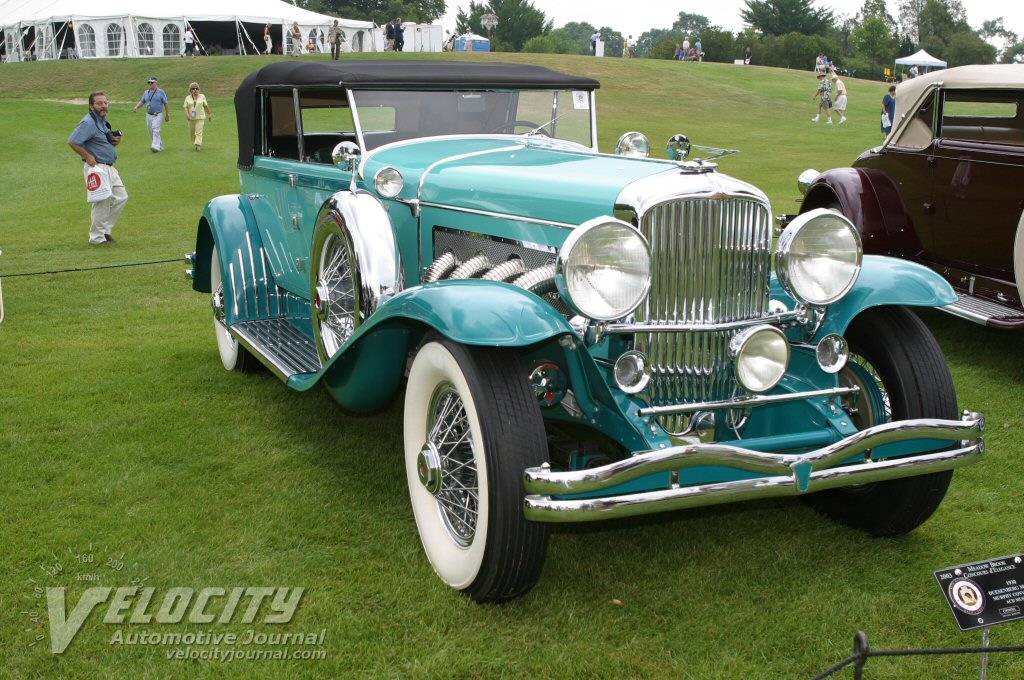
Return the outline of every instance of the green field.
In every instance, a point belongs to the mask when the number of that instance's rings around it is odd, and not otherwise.
[[[930,311],[923,314],[947,354],[962,405],[988,417],[986,459],[957,472],[944,504],[923,528],[899,540],[875,540],[829,522],[798,501],[758,502],[555,530],[541,582],[528,597],[503,606],[478,606],[440,584],[422,554],[407,494],[401,450],[401,401],[370,417],[345,414],[321,389],[295,394],[266,372],[230,375],[219,365],[207,297],[192,291],[181,262],[60,273],[24,274],[170,260],[194,249],[195,224],[206,200],[238,190],[232,93],[243,76],[269,60],[254,57],[7,64],[0,66],[0,251],[6,320],[0,327],[0,550],[0,676],[21,678],[292,677],[804,678],[850,655],[854,632],[866,630],[874,648],[975,646],[982,635],[958,631],[931,571],[1023,550],[1022,335],[987,330]],[[813,126],[815,78],[806,72],[716,64],[533,55],[444,56],[537,63],[600,80],[598,123],[604,152],[628,129],[645,132],[657,151],[672,133],[686,133],[694,143],[741,150],[720,168],[766,190],[776,213],[797,211],[797,173],[843,165],[882,140],[878,121],[885,84],[849,79],[849,124]],[[69,613],[86,588],[138,584],[155,588],[159,600],[171,588],[303,587],[302,604],[289,624],[244,623],[104,624],[107,604],[97,607],[63,655],[50,654],[46,604],[32,589],[66,585]],[[100,88],[112,98],[110,122],[126,132],[118,166],[131,196],[111,247],[90,247],[80,162],[65,141],[87,107],[72,101]],[[168,660],[168,653],[188,645],[115,643],[116,631],[243,633],[256,630],[324,634],[323,659]],[[965,655],[870,660],[866,678],[970,678],[978,675],[979,658]],[[172,100],[172,122],[164,127],[165,153],[150,154],[144,114],[130,111],[154,73]],[[191,150],[180,104],[190,80],[200,81],[215,113],[201,155]],[[989,678],[1024,677],[1024,655],[992,655]],[[1024,645],[1024,623],[994,627],[992,645]]]

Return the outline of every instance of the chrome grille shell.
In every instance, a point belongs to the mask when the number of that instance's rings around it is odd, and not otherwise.
[[[746,192],[727,193],[718,191],[649,203],[637,215],[638,227],[650,243],[652,252],[652,282],[650,296],[636,312],[637,325],[685,323],[698,325],[758,319],[767,314],[770,294],[772,227],[770,207],[763,195]],[[635,337],[635,348],[648,356],[653,374],[646,395],[652,405],[660,406],[727,399],[734,396],[737,388],[728,354],[729,342],[737,330],[713,330],[690,332],[638,332]],[[660,422],[673,434],[685,430],[686,416],[663,416]]]

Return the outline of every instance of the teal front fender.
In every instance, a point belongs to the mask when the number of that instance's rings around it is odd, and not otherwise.
[[[368,323],[378,323],[397,317],[413,320],[427,325],[447,337],[462,344],[504,347],[520,347],[534,344],[557,335],[573,332],[565,318],[546,302],[533,294],[509,284],[475,280],[454,280],[417,287],[404,292],[381,307]]]
[[[348,341],[317,375],[305,377],[293,377],[288,384],[296,390],[306,390],[322,380],[334,399],[347,409],[358,411],[374,410],[386,404],[399,391],[408,355],[430,329],[460,344],[499,347],[527,347],[573,331],[564,318],[546,302],[532,293],[508,284],[475,280],[457,280],[419,286],[403,291],[380,306],[376,313],[362,324]]]
[[[890,305],[935,307],[954,303],[958,297],[951,286],[938,274],[919,264],[885,256],[864,255],[861,273],[854,287],[843,299],[829,306],[827,317],[816,336],[821,337],[829,333],[844,334],[849,325],[856,316],[868,308]]]

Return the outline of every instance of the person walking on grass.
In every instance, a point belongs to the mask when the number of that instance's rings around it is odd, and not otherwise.
[[[268,22],[265,26],[263,35],[266,49],[265,54],[269,55],[272,53],[273,43],[271,33],[271,24]]]
[[[895,117],[895,107],[896,101],[895,97],[896,89],[896,85],[891,85],[888,89],[887,93],[883,98],[882,108],[881,129],[883,133],[887,135],[891,132]]]
[[[68,144],[85,162],[83,168],[87,189],[91,190],[97,188],[91,183],[108,181],[110,189],[110,197],[91,202],[91,226],[89,234],[89,243],[99,246],[108,245],[115,241],[111,233],[128,200],[128,194],[119,174],[114,167],[117,157],[116,147],[122,140],[120,130],[113,130],[107,119],[109,104],[107,96],[102,92],[95,92],[88,95],[89,111],[68,138]]]
[[[334,20],[333,24],[328,32],[328,41],[331,47],[332,60],[340,60],[341,45],[343,34],[340,26],[338,20]]]
[[[847,107],[847,91],[844,83],[839,78],[837,74],[833,71],[831,75],[832,86],[835,97],[834,101],[833,110],[840,115],[839,125],[846,124],[847,120],[845,115],[845,111]]]
[[[183,38],[185,50],[184,54],[194,58],[196,55],[196,40],[194,32],[191,26],[187,26]]]
[[[819,122],[822,110],[825,110],[826,119],[828,124],[832,124],[831,110],[832,108],[832,93],[831,84],[826,73],[821,72],[816,75],[819,81],[818,89],[812,99],[820,98],[818,105],[818,113],[812,120],[813,124]]]
[[[164,149],[161,136],[162,124],[170,121],[168,96],[158,85],[158,80],[156,76],[151,76],[148,80],[148,88],[143,94],[140,100],[133,109],[133,113],[137,112],[139,108],[145,106],[147,113],[147,126],[151,136],[151,151],[156,154]]]
[[[191,139],[196,152],[200,152],[203,142],[203,133],[206,120],[212,120],[212,112],[204,94],[201,93],[198,83],[193,81],[189,86],[190,91],[184,102],[184,111],[189,124]]]

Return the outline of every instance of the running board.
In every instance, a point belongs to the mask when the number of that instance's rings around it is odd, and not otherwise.
[[[955,303],[941,307],[940,309],[953,315],[979,324],[1001,328],[1019,328],[1024,327],[1024,311],[989,300],[971,296],[961,291],[957,291],[960,299]]]
[[[237,323],[229,328],[238,341],[269,369],[285,382],[295,375],[317,373],[323,366],[316,348],[310,339],[285,319],[277,318]]]

